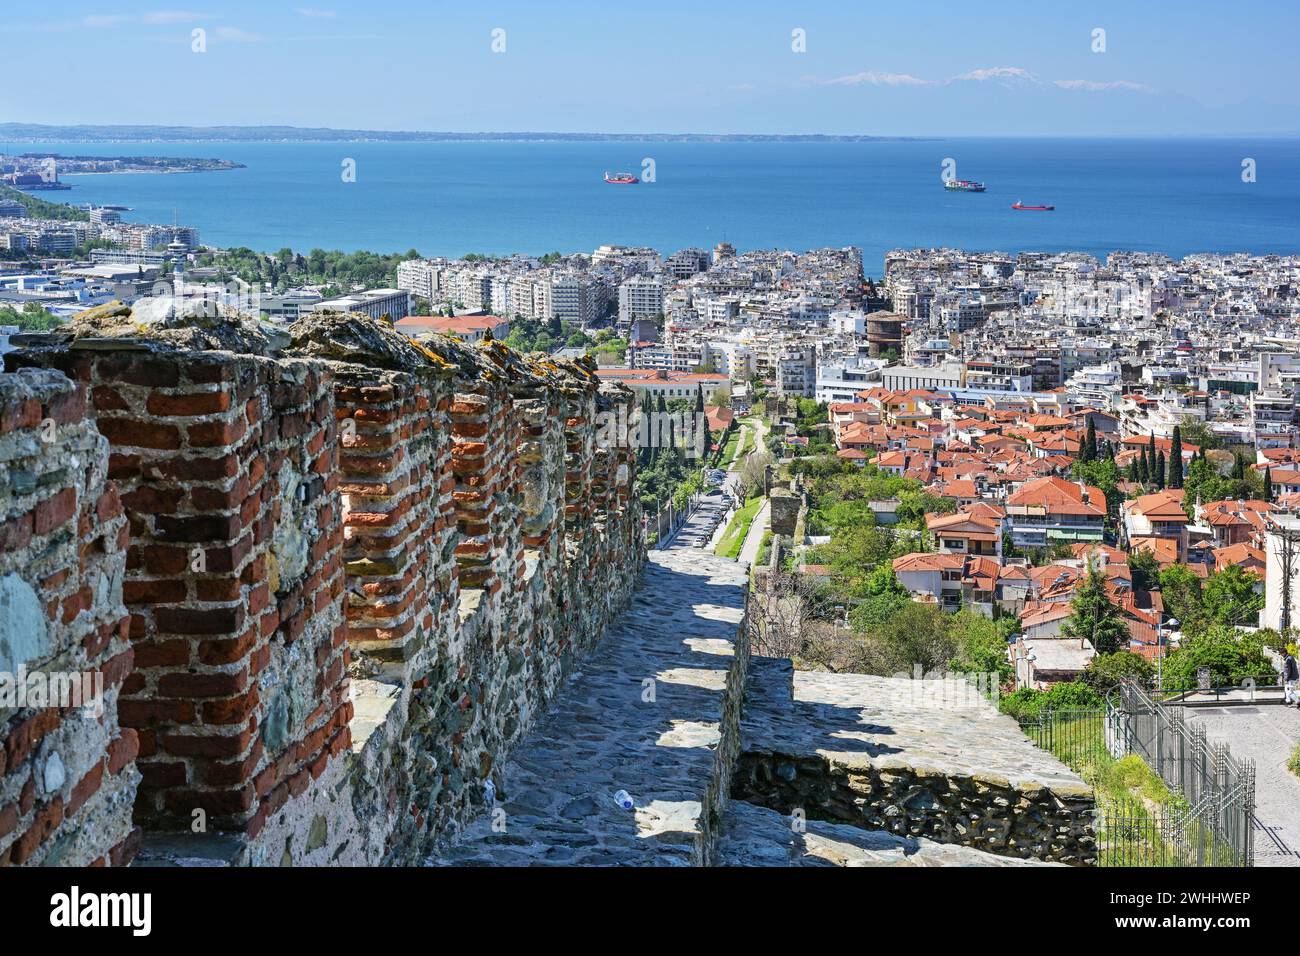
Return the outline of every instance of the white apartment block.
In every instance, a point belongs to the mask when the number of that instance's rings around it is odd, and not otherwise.
[[[881,383],[884,387],[893,391],[906,391],[915,389],[932,390],[961,388],[964,369],[960,364],[944,364],[939,366],[922,367],[897,365],[884,369],[881,375]]]
[[[663,312],[664,296],[664,285],[662,279],[656,276],[636,275],[619,285],[619,326],[626,328],[637,318],[650,318]]]
[[[554,278],[550,285],[551,302],[553,315],[566,322],[582,327],[589,325],[598,317],[599,303],[599,283],[585,276],[569,275],[562,275]]]
[[[882,372],[887,364],[881,360],[858,358],[847,358],[829,362],[818,362],[814,399],[827,403],[856,401],[857,393],[880,385]]]
[[[429,260],[412,259],[399,263],[397,269],[397,289],[409,292],[413,295],[422,297],[432,303],[438,300],[439,286],[439,269]]]
[[[331,299],[322,300],[311,307],[310,311],[360,312],[377,321],[386,315],[395,322],[410,315],[412,306],[410,291],[389,288],[364,291]]]

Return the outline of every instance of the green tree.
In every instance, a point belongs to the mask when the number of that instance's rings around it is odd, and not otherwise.
[[[1160,571],[1158,563],[1152,552],[1144,550],[1130,553],[1128,562],[1132,576],[1132,583],[1135,590],[1149,591],[1159,586],[1159,577]]]
[[[1140,655],[1126,649],[1108,654],[1100,654],[1092,659],[1079,679],[1100,693],[1105,694],[1120,684],[1123,680],[1132,679],[1146,687],[1154,676],[1156,671],[1155,665]]]
[[[1214,574],[1206,581],[1202,594],[1202,606],[1205,617],[1209,623],[1220,625],[1257,625],[1259,612],[1264,606],[1264,596],[1255,590],[1259,579],[1254,573],[1248,572],[1239,566],[1231,565]]]
[[[898,581],[891,563],[883,561],[865,579],[860,588],[861,600],[850,611],[849,620],[853,629],[862,632],[874,632],[912,603],[909,593]]]
[[[1263,649],[1263,644],[1257,635],[1241,633],[1224,626],[1212,626],[1196,636],[1185,637],[1179,648],[1169,655],[1163,665],[1163,676],[1166,687],[1173,689],[1194,687],[1197,683],[1199,670],[1208,670],[1212,684],[1216,686],[1238,685],[1248,678],[1270,683],[1276,681],[1276,671]]]
[[[1180,426],[1174,425],[1171,440],[1171,449],[1169,458],[1167,486],[1172,489],[1183,488],[1182,438]]]
[[[1003,686],[1015,675],[1007,654],[1008,638],[1018,622],[1013,616],[995,620],[974,611],[964,609],[950,616],[949,624],[957,643],[956,655],[950,663],[951,669],[962,673],[995,675],[997,686]]]
[[[1088,573],[1072,601],[1072,614],[1062,627],[1062,634],[1070,639],[1088,640],[1099,654],[1107,654],[1128,646],[1130,637],[1128,628],[1119,611],[1108,598],[1105,586],[1105,576],[1096,566],[1088,568]]]
[[[1205,626],[1202,603],[1201,578],[1185,564],[1173,564],[1160,572],[1160,587],[1166,612],[1178,620],[1183,634],[1196,633]]]
[[[21,331],[30,332],[50,331],[62,325],[62,321],[38,303],[34,302],[26,302],[20,312],[9,306],[0,307],[0,326],[17,326]]]
[[[1092,462],[1096,460],[1098,456],[1097,439],[1094,419],[1090,416],[1088,420],[1085,440],[1081,454],[1081,460],[1085,462]]]

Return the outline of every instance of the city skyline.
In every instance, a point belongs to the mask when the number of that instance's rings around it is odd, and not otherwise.
[[[609,16],[607,7],[583,3],[550,10],[507,2],[469,10],[388,0],[366,6],[279,4],[273,10],[242,0],[178,9],[148,4],[75,1],[58,7],[13,10],[5,26],[19,38],[10,61],[17,70],[38,71],[53,47],[78,58],[111,55],[117,85],[149,85],[150,97],[86,97],[83,71],[46,71],[39,97],[11,104],[4,119],[17,122],[188,125],[279,125],[377,130],[915,136],[1022,135],[1290,135],[1300,134],[1300,97],[1285,40],[1300,24],[1300,14],[1278,2],[1255,2],[1226,11],[1206,2],[1179,6],[1177,46],[1168,41],[1168,15],[1112,3],[1091,4],[1086,11],[1043,10],[1019,1],[979,16],[956,4],[875,11],[816,4],[793,10],[774,3],[752,4],[742,19],[725,10],[660,3],[651,15]]]

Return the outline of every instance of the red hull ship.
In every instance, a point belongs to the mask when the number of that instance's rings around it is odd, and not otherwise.
[[[1027,211],[1054,211],[1054,205],[1040,205],[1026,204],[1018,201],[1010,207],[1014,210]]]
[[[633,174],[629,173],[616,173],[612,174],[607,171],[604,175],[604,182],[611,184],[634,184],[639,183],[639,178]]]

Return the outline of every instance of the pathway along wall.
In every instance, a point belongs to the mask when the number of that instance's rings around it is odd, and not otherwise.
[[[138,326],[124,306],[84,312],[72,325],[5,357],[8,368],[53,368],[69,377],[29,370],[0,380],[43,382],[89,399],[88,420],[58,425],[58,442],[90,445],[79,471],[41,464],[44,485],[86,509],[78,530],[92,563],[56,587],[84,597],[84,607],[50,609],[49,567],[33,561],[33,544],[5,530],[0,555],[50,616],[102,634],[91,663],[122,672],[101,721],[68,730],[71,749],[104,759],[105,820],[40,809],[71,797],[71,780],[47,800],[27,798],[13,773],[36,777],[45,758],[14,743],[31,722],[49,723],[39,710],[0,711],[6,748],[25,756],[0,777],[0,861],[50,863],[60,841],[79,849],[65,860],[127,861],[134,846],[123,808],[132,798],[145,856],[252,864],[407,863],[419,861],[490,799],[494,769],[549,701],[576,657],[589,650],[629,599],[644,558],[632,450],[602,427],[601,412],[630,414],[635,404],[626,388],[600,384],[590,365],[525,358],[498,342],[471,348],[447,337],[412,343],[388,325],[353,315],[315,314],[282,333],[228,318]],[[0,474],[0,519],[40,504]],[[35,411],[13,387],[1,393],[3,421],[33,419]],[[32,667],[52,654],[19,642],[6,653]],[[53,634],[51,648],[85,638]],[[11,800],[20,818],[5,830]],[[65,453],[41,448],[55,464]]]

